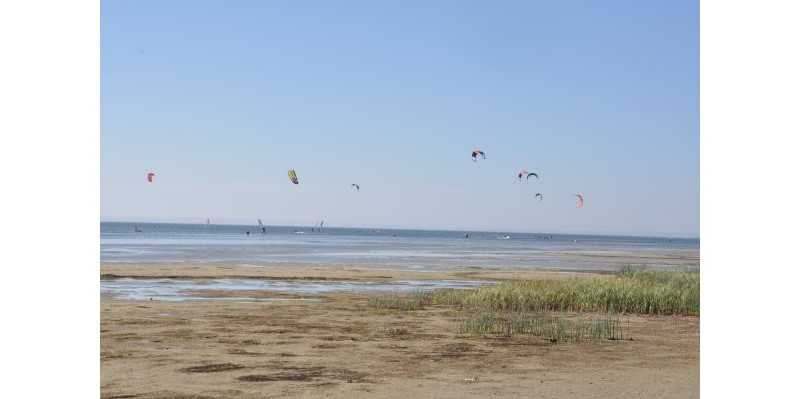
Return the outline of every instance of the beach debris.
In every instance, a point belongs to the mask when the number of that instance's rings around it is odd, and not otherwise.
[[[360,186],[357,184],[353,183],[352,185],[351,183],[351,189],[354,188],[358,191],[360,191]]]
[[[576,208],[580,208],[584,205],[584,201],[583,197],[579,194],[575,194],[571,196],[578,197],[579,201],[578,206],[577,204]]]
[[[477,377],[469,378],[464,378],[464,381],[467,382],[475,382],[479,381],[479,377],[475,376]]]
[[[543,197],[541,193],[538,193],[534,196],[535,198],[538,197],[540,198],[540,203],[543,199]]]
[[[477,154],[478,156],[480,154],[483,158],[484,159],[486,158],[484,152],[476,149],[474,149],[471,155],[473,159],[473,162],[476,162],[477,158]]]
[[[291,169],[287,171],[290,181],[294,184],[299,184],[299,183],[295,170]]]
[[[153,172],[150,172],[147,174],[147,178],[148,182],[152,182],[155,175]]]

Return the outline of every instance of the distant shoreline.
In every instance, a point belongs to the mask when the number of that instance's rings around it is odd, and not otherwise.
[[[634,234],[612,233],[590,233],[546,231],[524,231],[502,230],[502,233],[515,234],[547,235],[569,237],[608,237],[665,240],[675,240],[700,241],[700,236],[674,234],[673,235]],[[423,231],[460,234],[500,234],[501,230],[472,230],[466,229],[460,230],[428,228],[407,228],[380,226],[341,226],[333,225],[323,227],[323,230],[339,229],[362,230],[366,231],[381,230],[385,232],[418,232]],[[100,220],[101,224],[105,223],[135,226],[162,225],[205,226],[206,222],[170,222],[111,220]],[[211,225],[226,227],[257,228],[257,223],[216,223],[212,221]],[[281,224],[277,225],[264,225],[269,228],[291,229],[296,228],[309,228],[315,226],[307,224]]]

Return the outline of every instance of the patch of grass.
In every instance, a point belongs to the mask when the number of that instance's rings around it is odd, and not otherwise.
[[[627,267],[619,270],[613,277],[530,280],[516,280],[469,290],[440,289],[426,294],[427,304],[439,304],[456,305],[464,309],[484,309],[516,312],[529,311],[548,311],[602,313],[630,313],[656,315],[687,315],[700,316],[700,276],[697,270],[670,271]]]
[[[598,315],[569,316],[562,314],[527,312],[504,312],[480,310],[474,310],[469,312],[456,323],[456,332],[462,334],[499,335],[510,336],[518,334],[526,334],[548,339],[552,342],[579,341],[598,339],[609,339],[613,340],[630,339],[618,315]]]
[[[379,336],[388,337],[400,337],[408,335],[409,333],[408,329],[402,325],[393,323],[381,323],[376,327],[375,331],[375,335]]]
[[[426,304],[427,293],[421,290],[417,290],[410,294],[405,296],[383,296],[370,298],[368,303],[371,307],[384,310],[388,309],[401,310],[422,310]]]

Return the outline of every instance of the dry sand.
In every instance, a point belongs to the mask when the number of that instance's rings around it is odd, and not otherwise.
[[[621,316],[633,340],[551,343],[545,339],[519,335],[511,337],[458,334],[454,326],[461,312],[453,307],[432,306],[412,311],[374,309],[368,305],[368,298],[386,294],[350,293],[303,295],[250,292],[247,297],[281,297],[289,300],[243,303],[221,300],[171,302],[151,301],[121,301],[101,296],[101,398],[247,398],[322,397],[345,398],[373,397],[636,398],[699,398],[700,318],[696,317]],[[458,279],[559,278],[570,274],[518,269],[482,268],[455,268],[434,273],[394,272],[383,266],[277,264],[269,267],[243,267],[232,265],[177,264],[102,264],[101,277],[314,279],[380,281],[415,279]],[[243,293],[210,292],[208,296],[239,296]]]

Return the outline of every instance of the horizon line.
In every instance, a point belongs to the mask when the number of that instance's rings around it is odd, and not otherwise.
[[[464,232],[482,232],[486,233],[497,232],[502,232],[520,234],[552,234],[575,235],[606,236],[631,237],[639,237],[696,239],[699,240],[701,236],[684,233],[642,233],[620,232],[569,232],[560,230],[540,231],[499,230],[495,229],[491,230],[486,230],[470,228],[460,229],[449,228],[417,227],[375,226],[335,225],[331,225],[323,228],[371,229],[400,230],[441,231]],[[178,224],[193,225],[205,225],[205,222],[195,221],[191,222],[183,221],[151,221],[143,220],[139,221],[118,219],[114,220],[102,220],[101,218],[100,223],[132,223]],[[215,223],[212,221],[211,225],[230,226],[256,226],[256,223],[245,223],[227,222]],[[284,221],[280,223],[290,223],[288,224],[269,224],[265,223],[266,226],[281,227],[308,227],[308,224],[294,224]]]

